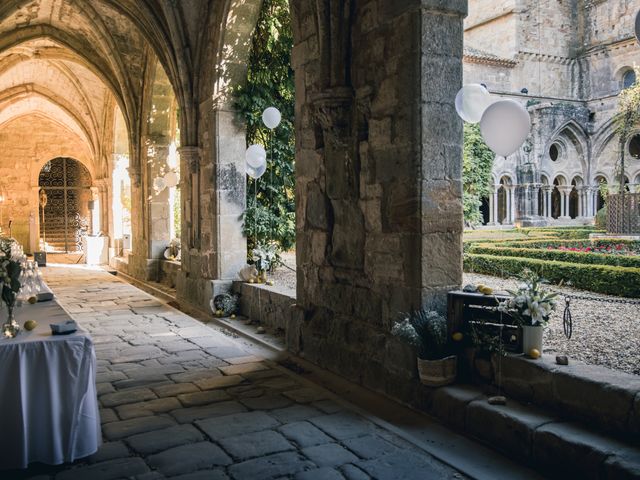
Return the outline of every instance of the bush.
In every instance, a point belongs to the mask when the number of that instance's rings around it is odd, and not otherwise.
[[[597,227],[602,229],[606,229],[607,225],[607,209],[606,204],[603,208],[598,211],[595,218],[595,222]]]
[[[631,250],[640,254],[640,241],[619,239],[613,240],[578,240],[567,240],[539,239],[537,240],[517,240],[506,242],[501,242],[499,246],[511,248],[546,248],[551,247],[556,248],[561,246],[568,248],[579,248],[607,246],[614,246],[620,244],[624,245]],[[475,245],[481,244],[487,244],[491,242],[476,242]]]
[[[606,265],[636,268],[640,268],[640,257],[624,255],[617,255],[586,252],[579,252],[530,248],[513,248],[491,245],[475,244],[468,249],[469,253],[512,257],[531,258],[543,260],[585,264]]]
[[[535,259],[478,254],[464,254],[464,268],[466,272],[479,273],[502,277],[516,276],[526,268],[532,270],[542,277],[556,284],[571,283],[573,287],[600,293],[628,297],[640,297],[640,268],[632,268],[613,266],[583,264]]]

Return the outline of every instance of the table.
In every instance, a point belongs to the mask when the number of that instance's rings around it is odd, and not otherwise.
[[[96,367],[95,351],[90,337],[84,330],[65,336],[52,336],[49,324],[69,320],[69,315],[54,301],[16,307],[16,318],[22,326],[26,320],[32,319],[38,321],[38,327],[30,332],[23,331],[14,339],[0,339],[0,469],[26,468],[30,463],[37,462],[53,465],[70,462],[96,452],[101,442],[100,422],[95,383]],[[6,316],[6,309],[1,316]]]

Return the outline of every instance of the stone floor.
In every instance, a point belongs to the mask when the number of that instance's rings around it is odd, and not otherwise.
[[[97,380],[104,444],[96,454],[71,466],[54,467],[34,466],[25,472],[12,472],[0,478],[110,479],[121,478],[150,479],[175,478],[186,480],[248,479],[399,479],[465,478],[460,473],[354,411],[327,392],[256,354],[251,344],[215,327],[206,325],[166,305],[106,272],[70,266],[46,268],[46,278],[62,305],[93,336],[98,362]]]

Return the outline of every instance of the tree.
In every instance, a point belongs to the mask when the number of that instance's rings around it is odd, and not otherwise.
[[[244,217],[244,232],[249,240],[249,251],[253,250],[256,244],[274,240],[282,250],[288,250],[295,245],[295,147],[294,128],[295,86],[291,60],[293,40],[288,0],[264,0],[257,24],[249,54],[247,83],[234,91],[235,105],[247,128],[247,145],[264,144],[268,154],[267,171],[257,183],[257,193],[255,181],[248,179],[247,190],[247,207]],[[262,111],[271,106],[277,107],[282,112],[282,124],[272,132],[262,124]]]
[[[493,165],[494,155],[483,139],[478,125],[465,123],[464,130],[463,167],[462,173],[463,179],[463,199],[464,219],[466,223],[473,225],[481,224],[483,219],[480,210],[483,198],[492,194],[492,183],[491,174]]]

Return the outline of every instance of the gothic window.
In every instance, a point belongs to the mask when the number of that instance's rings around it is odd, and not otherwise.
[[[634,70],[630,69],[623,74],[622,81],[622,88],[625,89],[629,88],[635,84],[636,80],[636,74]]]

